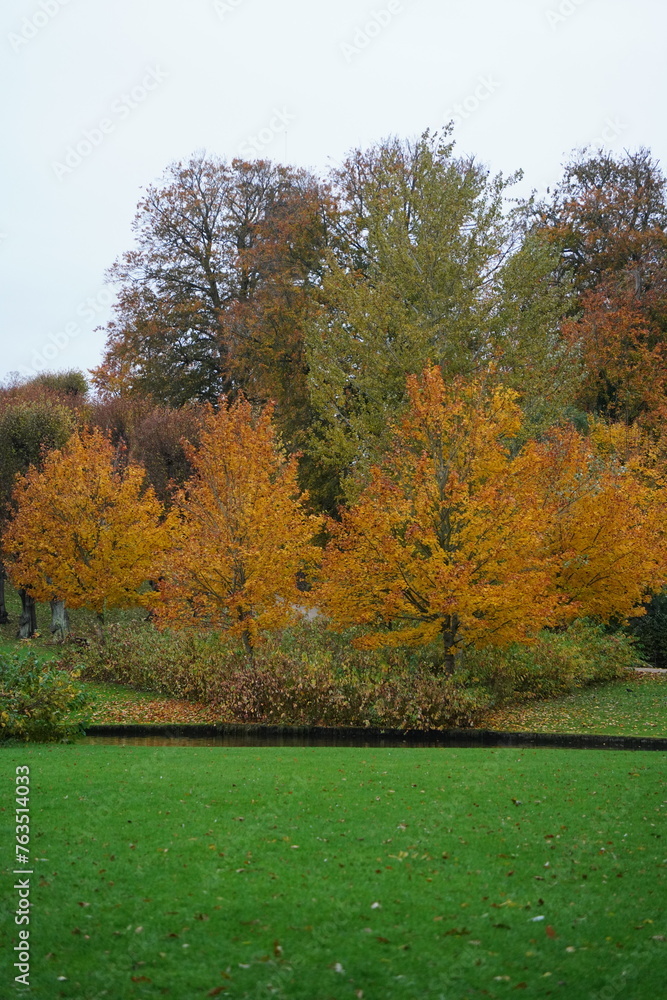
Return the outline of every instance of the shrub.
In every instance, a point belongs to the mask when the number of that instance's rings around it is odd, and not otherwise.
[[[20,656],[0,653],[0,738],[42,742],[67,740],[76,733],[82,731],[82,724],[71,720],[72,713],[80,712],[87,703],[87,697],[82,689],[76,683],[78,672],[67,672],[54,666],[53,662],[42,664],[33,652]]]
[[[435,675],[410,653],[394,649],[384,655],[375,651],[358,651],[350,647],[350,636],[334,636],[317,623],[285,631],[280,639],[269,637],[250,662],[240,648],[214,634],[159,632],[150,626],[117,626],[110,630],[112,637],[103,645],[92,646],[86,651],[82,677],[88,680],[115,682],[176,697],[202,701],[217,706],[221,721],[246,723],[414,728],[418,729],[475,726],[488,706],[489,698],[482,692],[466,691],[455,679]],[[82,659],[80,651],[69,650],[60,658],[60,665],[71,668]]]
[[[239,668],[219,685],[216,699],[224,715],[240,722],[301,725],[354,726],[393,728],[436,729],[473,726],[478,722],[486,706],[484,700],[458,686],[453,679],[427,673],[377,667],[371,671],[361,671],[352,667],[337,670],[328,662],[307,661],[297,662],[283,655],[275,655],[251,668]]]
[[[491,708],[508,703],[556,696],[582,686],[617,679],[641,661],[630,638],[622,634],[609,634],[601,627],[581,620],[560,633],[543,632],[533,646],[514,645],[503,651],[492,649],[470,652],[452,678],[436,672],[439,651],[435,648],[359,650],[350,645],[355,633],[332,634],[319,622],[306,623],[266,639],[251,662],[239,646],[212,633],[159,631],[149,624],[111,625],[106,643],[90,646],[86,652],[83,679],[119,683],[173,697],[201,701],[218,707],[220,722],[433,729],[478,726]],[[69,649],[61,658],[60,665],[72,668],[81,661],[81,651]]]
[[[493,693],[494,703],[499,705],[541,698],[548,698],[573,691],[577,688],[623,678],[631,669],[644,663],[635,647],[633,639],[622,633],[609,633],[604,627],[585,620],[578,620],[563,632],[542,632],[534,646],[524,646],[515,644],[504,650],[488,649],[467,654],[464,674],[469,684],[481,685]]]

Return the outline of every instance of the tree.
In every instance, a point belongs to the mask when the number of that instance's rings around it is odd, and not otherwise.
[[[162,509],[151,488],[144,489],[145,472],[139,466],[131,464],[121,470],[115,467],[115,452],[110,440],[97,429],[74,434],[63,448],[51,452],[45,457],[41,470],[32,465],[26,474],[19,477],[14,493],[16,512],[6,531],[5,540],[10,580],[38,600],[48,600],[55,595],[73,608],[85,607],[95,612],[101,625],[107,608],[151,605],[157,598],[155,592],[142,590],[144,583],[155,574],[156,565],[166,544],[169,523],[162,520]]]
[[[26,472],[30,465],[38,466],[49,451],[64,445],[75,428],[75,413],[50,386],[45,388],[43,381],[33,380],[32,382],[9,385],[0,392],[0,624],[9,622],[5,604],[5,582],[6,578],[4,540],[5,527],[13,512],[12,493],[17,475]],[[22,612],[19,623],[19,637],[28,639],[37,628],[33,598],[21,588]]]
[[[160,626],[189,627],[193,621],[242,639],[249,654],[260,640],[262,631],[282,627],[297,619],[305,597],[297,588],[297,574],[310,566],[321,553],[310,541],[319,527],[319,519],[305,513],[296,478],[296,457],[287,458],[280,447],[272,421],[271,405],[254,414],[251,404],[242,396],[232,403],[222,399],[217,412],[210,406],[203,421],[199,447],[186,449],[195,473],[175,498],[174,509],[181,517],[174,544],[164,560],[161,585],[163,601],[155,610]]]
[[[572,274],[577,292],[595,289],[608,274],[633,273],[638,286],[646,286],[657,263],[662,268],[666,248],[667,212],[667,180],[648,149],[642,148],[617,159],[609,150],[582,150],[565,166],[563,177],[548,201],[543,201],[535,206],[538,228],[559,250],[562,270]]]
[[[425,644],[440,636],[447,670],[453,669],[455,651],[463,646],[503,645],[513,640],[527,640],[553,617],[557,602],[551,583],[549,560],[543,553],[539,485],[528,453],[511,458],[508,443],[520,431],[522,416],[513,391],[458,377],[447,387],[438,366],[426,367],[420,380],[411,375],[406,382],[410,408],[393,435],[393,446],[382,465],[373,467],[370,482],[355,504],[328,525],[332,538],[325,553],[321,584],[314,597],[339,629],[358,624],[371,630],[355,644],[367,647]]]
[[[640,295],[631,286],[617,278],[608,277],[594,290],[587,290],[581,295],[579,316],[564,321],[562,333],[582,360],[584,375],[576,400],[585,411],[603,416],[612,421],[623,420],[628,426],[638,419],[653,430],[664,421],[667,396],[667,289],[655,288]]]
[[[167,507],[171,506],[174,490],[182,486],[192,475],[194,470],[188,457],[187,447],[197,446],[202,413],[200,407],[186,405],[178,409],[155,406],[134,429],[129,446],[130,458],[142,465],[159,500]]]
[[[543,421],[545,413],[562,411],[572,380],[570,354],[559,335],[564,290],[552,277],[558,254],[544,242],[526,238],[525,209],[507,207],[507,194],[516,177],[490,177],[486,169],[471,159],[456,158],[447,133],[423,136],[415,144],[391,138],[365,151],[356,150],[331,179],[340,210],[332,223],[331,249],[326,258],[318,309],[307,327],[309,383],[315,418],[309,450],[330,479],[330,494],[353,498],[387,445],[390,425],[407,404],[406,375],[420,373],[429,360],[439,363],[447,379],[457,375],[473,376],[496,359],[495,378],[520,392],[525,406]]]
[[[315,180],[305,171],[274,165],[265,160],[226,162],[198,154],[185,163],[172,164],[160,184],[149,187],[138,208],[134,224],[137,245],[112,266],[109,277],[120,286],[102,365],[94,373],[95,382],[103,391],[150,395],[156,403],[178,407],[190,402],[216,402],[222,392],[231,397],[241,389],[258,401],[277,400],[276,416],[290,436],[306,419],[305,376],[301,327],[319,265],[320,249],[325,237],[322,213],[322,194]]]
[[[44,390],[48,393],[52,393],[59,398],[71,403],[80,404],[86,399],[89,389],[88,383],[82,372],[76,369],[55,372],[46,371],[39,374],[32,379],[28,383],[33,389]]]
[[[564,176],[549,202],[538,205],[536,233],[558,250],[560,261],[555,274],[573,284],[576,293],[563,328],[563,335],[583,364],[584,376],[576,402],[587,411],[630,424],[638,418],[655,428],[667,401],[667,180],[647,149],[641,149],[617,159],[609,151],[581,152],[565,169]]]
[[[597,422],[588,438],[581,435],[570,425],[554,428],[540,443],[534,443],[530,450],[530,460],[542,484],[545,552],[553,562],[555,587],[561,598],[559,617],[563,623],[578,617],[593,617],[602,622],[623,621],[643,614],[651,593],[659,592],[667,579],[667,534],[664,527],[667,494],[664,476],[647,461],[646,443],[640,434],[629,435],[626,427]]]
[[[141,465],[160,502],[169,508],[174,487],[181,486],[193,472],[184,450],[184,441],[197,444],[201,408],[195,405],[185,404],[179,408],[156,405],[149,399],[133,395],[104,397],[86,410],[87,422],[107,434],[117,451],[117,461],[132,461]]]

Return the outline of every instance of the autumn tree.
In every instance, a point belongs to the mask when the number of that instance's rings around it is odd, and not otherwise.
[[[543,555],[539,485],[529,456],[510,457],[509,443],[521,429],[522,415],[513,390],[486,386],[483,379],[467,380],[460,377],[447,387],[439,367],[433,366],[407,380],[409,411],[394,431],[392,446],[383,464],[372,467],[371,481],[352,508],[342,511],[340,522],[328,521],[332,539],[327,548],[321,574],[323,579],[315,598],[337,627],[366,626],[367,634],[355,644],[367,647],[425,644],[440,637],[447,669],[452,670],[456,651],[466,645],[481,646],[528,639],[553,617],[558,600],[552,589],[549,560]]]
[[[581,358],[584,375],[575,400],[586,412],[601,415],[612,421],[624,421],[628,426],[638,419],[654,431],[663,423],[667,412],[667,287],[657,287],[638,293],[632,284],[622,278],[609,276],[594,290],[588,290],[581,295],[579,315],[563,322],[563,333]]]
[[[171,506],[174,490],[182,486],[192,475],[194,470],[190,461],[188,449],[198,444],[203,408],[192,405],[186,405],[177,409],[168,407],[154,406],[135,428],[130,440],[129,457],[140,464],[145,469],[147,477],[159,500],[167,507]]]
[[[543,440],[531,444],[528,457],[541,484],[544,550],[552,561],[554,586],[560,597],[558,616],[562,623],[577,617],[591,617],[603,622],[620,622],[643,614],[651,593],[658,593],[667,580],[667,532],[665,528],[667,497],[664,465],[651,460],[651,444],[638,428],[630,432],[626,426],[595,421],[588,438],[578,433],[571,424],[553,428]]]
[[[74,434],[63,448],[49,452],[40,468],[33,466],[19,478],[14,493],[16,512],[6,531],[4,542],[8,558],[8,574],[15,585],[24,589],[38,600],[48,600],[55,594],[73,608],[85,607],[95,612],[101,625],[107,608],[151,605],[157,597],[154,591],[144,591],[143,584],[155,574],[156,564],[165,546],[168,527],[162,520],[162,509],[151,488],[144,489],[145,473],[139,466],[131,464],[119,470],[115,464],[115,451],[110,441],[98,429]]]
[[[564,168],[563,177],[549,197],[536,204],[535,210],[540,230],[559,249],[561,270],[573,276],[576,292],[595,289],[607,275],[625,272],[632,275],[639,286],[645,286],[652,276],[654,266],[664,257],[667,222],[666,180],[659,165],[645,147],[617,158],[608,150],[581,150]]]
[[[582,362],[584,376],[576,402],[587,411],[630,424],[639,417],[652,427],[662,420],[667,398],[667,180],[648,150],[642,149],[618,158],[608,151],[582,152],[566,166],[563,178],[550,199],[538,204],[536,232],[559,252],[558,277],[572,283],[575,293],[562,333]]]
[[[447,129],[443,134],[426,134],[414,143],[391,138],[366,150],[355,150],[330,179],[338,204],[338,213],[331,223],[330,250],[326,256],[317,311],[308,324],[309,387],[315,416],[309,449],[329,480],[329,496],[354,496],[371,463],[378,460],[389,440],[389,427],[406,405],[406,375],[420,373],[430,359],[440,364],[446,377],[475,375],[495,359],[497,381],[516,389],[537,421],[548,422],[566,406],[575,369],[559,332],[565,290],[553,277],[558,257],[551,247],[530,237],[523,208],[509,206],[508,197],[516,177],[491,177],[485,168],[470,158],[456,157]]]
[[[305,513],[297,482],[296,457],[287,458],[280,446],[272,420],[271,405],[254,413],[251,404],[242,396],[232,403],[222,399],[217,410],[209,407],[201,430],[199,447],[186,449],[195,473],[175,499],[174,509],[181,517],[174,544],[164,560],[161,584],[163,603],[155,609],[158,624],[183,628],[194,623],[241,638],[249,654],[260,640],[262,631],[286,626],[300,617],[295,605],[304,605],[304,594],[297,589],[297,574],[315,561],[322,552],[310,543],[319,525],[319,519]]]
[[[276,400],[276,419],[290,438],[308,421],[302,327],[309,308],[309,295],[319,269],[320,248],[325,239],[320,187],[307,172],[262,161],[222,160],[200,154],[168,168],[161,182],[148,188],[138,208],[134,224],[137,245],[115,263],[108,274],[119,290],[102,365],[94,373],[96,385],[105,392],[150,395],[155,403],[179,407],[195,401],[215,403],[222,392],[232,397],[241,389],[257,401]]]
[[[63,373],[62,377],[42,375],[35,379],[9,383],[0,390],[0,623],[5,624],[9,620],[5,604],[4,536],[6,525],[13,512],[12,493],[17,475],[26,472],[31,465],[38,466],[49,451],[64,445],[76,426],[77,414],[76,405],[85,395],[85,383],[79,373]],[[29,638],[36,630],[36,617],[33,597],[22,587],[18,592],[22,602],[22,610],[19,626],[19,637]],[[56,630],[60,607],[56,602],[53,606],[52,632]],[[76,393],[71,391],[72,386],[79,386]]]
[[[174,488],[181,486],[191,475],[192,469],[185,453],[184,443],[197,444],[201,407],[187,403],[178,408],[154,404],[151,399],[132,395],[108,396],[97,400],[85,411],[88,426],[100,428],[109,438],[117,452],[116,462],[134,461],[144,468],[149,482],[161,503],[170,506]]]

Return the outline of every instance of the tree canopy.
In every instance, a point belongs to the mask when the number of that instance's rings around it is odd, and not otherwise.
[[[48,453],[39,469],[33,465],[18,479],[13,496],[16,512],[4,535],[8,574],[15,586],[26,589],[36,600],[48,601],[55,597],[66,602],[72,608],[87,607],[103,618],[107,607],[143,606],[154,602],[156,595],[142,587],[155,573],[158,558],[165,547],[167,526],[162,519],[162,509],[151,488],[145,489],[145,472],[134,464],[118,470],[115,463],[115,451],[109,440],[97,429],[74,434],[64,446]]]
[[[174,501],[174,511],[180,519],[164,561],[161,576],[162,604],[155,610],[158,623],[187,628],[197,623],[241,638],[250,652],[261,641],[262,631],[285,626],[299,618],[298,605],[304,604],[304,594],[297,589],[297,574],[316,562],[320,552],[311,542],[319,527],[319,518],[306,513],[296,479],[296,459],[287,457],[280,446],[272,420],[271,405],[253,414],[252,405],[242,396],[232,403],[221,400],[217,411],[209,407],[203,423],[198,447],[186,449],[194,472]]]

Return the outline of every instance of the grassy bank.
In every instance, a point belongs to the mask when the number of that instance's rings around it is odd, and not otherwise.
[[[637,673],[632,678],[578,691],[562,697],[509,707],[490,713],[486,720],[487,727],[499,730],[560,733],[591,733],[609,735],[667,737],[667,675]]]
[[[568,696],[507,708],[492,713],[484,719],[482,725],[499,730],[551,733],[593,733],[603,735],[646,736],[667,737],[667,676],[638,674],[631,680],[587,689]],[[135,691],[122,686],[87,683],[83,686],[96,698],[90,721],[97,724],[176,723],[214,723],[222,721],[212,707],[203,704],[164,698],[158,695]]]

